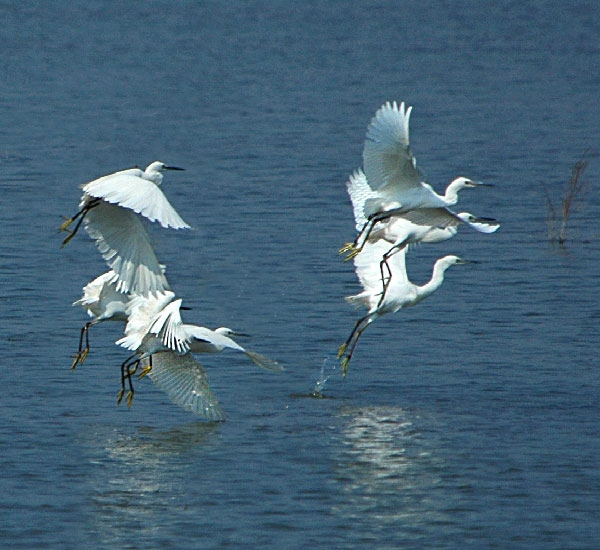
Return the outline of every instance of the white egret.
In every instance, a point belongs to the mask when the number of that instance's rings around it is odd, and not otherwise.
[[[347,302],[355,306],[364,306],[368,307],[368,313],[357,321],[350,335],[344,344],[339,348],[338,357],[342,359],[343,375],[345,376],[351,358],[359,338],[362,333],[371,323],[384,314],[396,312],[400,309],[416,305],[437,290],[443,282],[446,269],[453,265],[471,263],[454,255],[448,255],[437,260],[434,265],[432,276],[429,282],[423,285],[416,285],[408,279],[405,262],[406,248],[400,250],[388,259],[387,265],[390,274],[390,278],[385,289],[386,284],[382,279],[380,267],[383,256],[389,249],[389,244],[383,240],[379,240],[373,243],[367,242],[362,252],[354,258],[356,273],[364,289],[360,294],[346,297]],[[385,293],[381,301],[381,295]]]
[[[83,364],[89,352],[89,336],[88,332],[91,326],[106,321],[118,321],[126,323],[128,318],[126,307],[131,297],[116,290],[116,273],[111,269],[83,287],[83,293],[81,298],[73,303],[73,305],[81,305],[92,319],[84,325],[80,333],[78,352],[74,357],[71,369],[75,369],[78,363]],[[85,335],[85,348],[82,347]]]
[[[129,292],[145,295],[157,293],[169,289],[168,284],[162,272],[146,230],[137,214],[153,222],[158,221],[162,226],[176,229],[189,228],[168,201],[159,187],[163,179],[162,170],[182,170],[181,168],[166,166],[163,162],[155,161],[143,171],[137,168],[125,170],[100,178],[82,186],[83,195],[79,204],[80,210],[62,224],[60,231],[67,230],[70,224],[79,218],[78,223],[70,234],[63,242],[63,247],[76,234],[82,222],[105,260],[118,276],[117,290],[125,293]]]
[[[134,352],[121,366],[122,378],[122,387],[118,400],[122,399],[125,387],[125,379],[130,380],[130,390],[127,400],[130,405],[133,394],[131,383],[131,374],[135,373],[140,361],[162,351],[173,351],[183,355],[189,352],[200,353],[214,353],[229,349],[241,352],[261,368],[273,372],[284,371],[283,367],[276,361],[242,347],[225,333],[231,333],[230,329],[222,327],[216,331],[203,327],[183,323],[180,312],[182,299],[175,299],[174,293],[168,291],[155,297],[134,296],[128,304],[128,321],[123,338],[119,339],[116,343]],[[140,373],[141,378],[153,370],[152,358],[150,364]]]
[[[397,214],[370,226],[369,230],[364,232],[357,237],[358,242],[348,243],[340,250],[340,254],[349,252],[346,261],[360,253],[367,241],[374,242],[380,239],[386,240],[392,245],[383,255],[380,263],[380,267],[383,279],[384,265],[393,254],[410,244],[442,242],[456,235],[459,226],[464,224],[479,232],[488,233],[494,232],[499,228],[499,224],[494,218],[487,218],[477,217],[467,212],[456,213],[445,207],[416,209]],[[352,203],[356,228],[359,233],[367,221],[365,214],[365,203],[376,195],[370,186],[362,170],[358,169],[350,177],[346,185]],[[385,286],[380,299],[384,300],[385,292]]]
[[[153,381],[174,403],[195,414],[199,414],[210,420],[217,421],[225,420],[225,416],[217,399],[210,387],[207,376],[201,365],[190,352],[182,355],[173,351],[164,351],[153,355],[152,368],[148,375]]]
[[[370,221],[377,220],[377,216],[385,212],[393,211],[399,213],[420,208],[435,208],[456,205],[460,189],[489,185],[463,177],[455,178],[447,188],[444,195],[437,194],[431,186],[423,180],[423,175],[417,167],[416,160],[410,149],[409,136],[409,119],[412,107],[405,108],[404,101],[400,104],[387,102],[378,110],[368,126],[363,153],[363,167],[368,181],[375,191],[375,196],[368,199],[365,205],[365,215]]]

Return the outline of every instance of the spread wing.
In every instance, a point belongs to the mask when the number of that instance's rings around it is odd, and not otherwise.
[[[348,193],[352,203],[356,229],[357,231],[361,231],[368,220],[365,214],[365,202],[369,199],[373,199],[378,196],[371,188],[364,173],[361,169],[357,169],[354,173],[350,175],[349,180],[346,184]]]
[[[396,102],[391,103],[387,102],[378,110],[368,126],[363,153],[363,165],[365,174],[369,183],[373,189],[393,188],[394,193],[407,192],[419,188],[423,178],[421,172],[417,169],[415,157],[411,153],[409,143],[409,120],[412,107],[405,108],[403,101],[399,107]]]
[[[159,263],[147,232],[138,216],[134,212],[103,201],[89,210],[85,218],[85,228],[105,260],[116,274],[117,278],[116,290],[125,293],[129,292],[143,295],[154,294],[169,289],[169,285]]]
[[[189,352],[182,356],[174,352],[162,352],[152,355],[152,367],[149,376],[160,389],[165,392],[171,401],[185,409],[213,421],[223,421],[225,416],[216,397],[210,388],[207,375],[199,362]]]
[[[128,209],[145,217],[153,222],[157,221],[165,228],[170,227],[176,229],[189,228],[188,224],[184,222],[169,202],[159,187],[151,181],[145,179],[132,174],[133,170],[129,170],[102,177],[83,186],[84,193],[92,197],[100,198],[107,202]]]
[[[355,270],[358,277],[366,292],[375,293],[381,292],[382,288],[381,268],[380,265],[384,254],[392,247],[386,240],[378,240],[374,242],[367,242],[361,252],[354,258]],[[406,248],[395,253],[389,258],[387,263],[393,274],[392,278],[396,283],[404,282],[408,283],[408,279],[406,271],[405,260]]]

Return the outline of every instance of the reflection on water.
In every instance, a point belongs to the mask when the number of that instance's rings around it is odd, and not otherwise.
[[[341,433],[341,445],[336,445],[338,470],[336,480],[340,491],[339,500],[332,511],[336,514],[361,523],[368,530],[388,528],[392,523],[406,528],[417,529],[425,522],[442,521],[442,505],[432,500],[432,489],[440,484],[441,461],[436,455],[436,441],[425,435],[414,425],[420,425],[419,418],[398,407],[362,407],[344,409],[339,413],[346,420]]]
[[[171,517],[174,512],[182,513],[187,509],[186,494],[187,483],[193,475],[190,471],[195,454],[210,452],[217,447],[219,424],[199,422],[164,431],[159,431],[149,427],[136,430],[115,428],[108,431],[101,428],[84,438],[83,444],[89,457],[91,507],[90,512],[90,527],[98,536],[98,543],[111,547],[120,546],[126,541],[137,544],[146,539],[154,540],[166,517]]]

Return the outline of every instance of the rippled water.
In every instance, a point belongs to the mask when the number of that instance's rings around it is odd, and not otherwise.
[[[566,249],[547,245],[543,183],[558,198],[573,166],[586,149],[599,150],[600,12],[594,4],[412,2],[206,3],[75,4],[58,2],[1,7],[0,164],[2,243],[0,269],[2,359],[0,413],[0,546],[8,548],[120,548],[301,548],[592,548],[600,535],[598,346],[599,162],[592,151],[586,177],[592,185],[584,206],[575,215]],[[282,376],[265,373],[232,354],[203,361],[228,419],[224,424],[204,423],[172,405],[150,382],[139,381],[132,410],[116,406],[122,352],[114,346],[119,326],[97,327],[87,363],[72,373],[68,369],[84,315],[70,306],[82,286],[105,269],[98,254],[84,235],[61,250],[57,226],[76,207],[81,183],[115,170],[159,159],[188,169],[166,175],[165,192],[194,232],[153,231],[159,256],[168,266],[169,281],[191,308],[185,320],[209,326],[226,325],[253,334],[248,346],[282,361],[288,369]],[[345,381],[336,367],[335,352],[358,317],[341,298],[358,290],[352,267],[337,257],[338,247],[354,235],[352,217],[343,182],[359,164],[366,125],[382,102],[394,99],[412,103],[411,136],[416,157],[437,190],[459,173],[495,184],[495,188],[463,193],[460,204],[474,213],[500,218],[503,227],[493,236],[464,232],[442,245],[420,247],[408,256],[409,275],[417,282],[427,280],[434,258],[453,252],[482,263],[450,270],[442,289],[418,307],[379,320],[363,334]],[[325,377],[324,399],[303,398]]]

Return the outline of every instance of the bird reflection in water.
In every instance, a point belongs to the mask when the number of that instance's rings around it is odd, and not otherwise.
[[[338,502],[332,507],[335,514],[359,522],[366,532],[398,524],[414,526],[424,521],[424,514],[431,520],[432,515],[444,514],[432,497],[432,489],[440,483],[440,460],[430,451],[436,444],[416,428],[413,421],[419,418],[398,407],[344,408],[340,414],[346,421],[341,434],[343,440],[337,458],[338,471],[334,482],[338,485]]]

